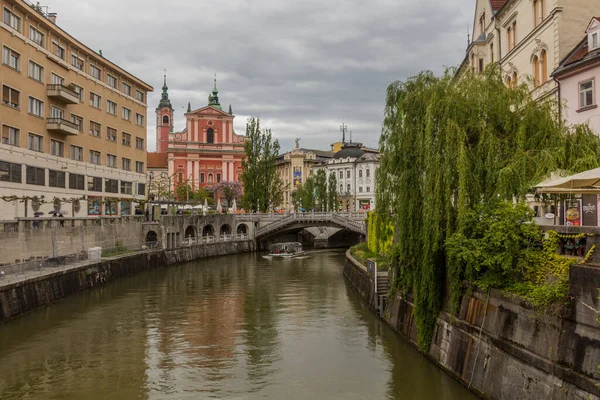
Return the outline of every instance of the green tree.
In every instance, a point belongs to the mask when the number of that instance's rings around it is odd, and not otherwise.
[[[302,187],[302,194],[301,201],[303,208],[307,211],[313,211],[315,207],[315,180],[313,176],[309,176]]]
[[[327,177],[325,169],[319,169],[316,174],[314,179],[315,191],[315,199],[318,204],[319,211],[326,211],[328,199],[327,182]]]
[[[280,147],[278,140],[273,140],[271,132],[268,128],[261,131],[259,119],[249,118],[246,127],[245,158],[242,162],[242,173],[239,179],[243,182],[244,191],[242,202],[244,208],[254,211],[260,211],[265,212],[282,203],[283,195],[283,185],[280,177],[276,170],[276,160],[279,154]]]
[[[331,172],[329,176],[327,184],[328,184],[328,197],[327,195],[328,209],[330,211],[337,211],[338,198],[337,183],[337,177],[335,172]]]
[[[241,183],[237,182],[233,182],[223,181],[218,184],[213,188],[221,197],[227,201],[227,206],[231,208],[233,200],[239,201],[242,193],[242,187]]]
[[[191,198],[194,202],[199,203],[203,203],[209,196],[209,194],[207,190],[203,187],[198,187],[193,193]]]
[[[564,127],[556,112],[558,105],[551,101],[534,101],[526,84],[516,88],[507,88],[497,67],[491,67],[478,76],[469,74],[456,81],[449,70],[440,78],[427,71],[406,81],[392,84],[388,88],[382,134],[380,141],[381,163],[376,178],[377,232],[384,232],[391,223],[394,228],[395,243],[391,265],[399,281],[406,277],[406,289],[413,293],[419,346],[422,351],[428,351],[436,319],[445,295],[452,299],[451,304],[456,310],[467,266],[459,258],[447,256],[446,240],[454,234],[467,232],[472,210],[478,207],[489,208],[503,200],[523,199],[532,186],[548,177],[551,172],[561,170],[576,172],[597,167],[600,159],[600,141],[584,126],[570,131]]]
[[[179,182],[177,183],[175,193],[177,201],[188,201],[192,199],[193,199],[194,190],[192,188],[189,182],[186,180],[187,181]]]

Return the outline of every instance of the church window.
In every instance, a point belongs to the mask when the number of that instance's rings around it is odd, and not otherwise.
[[[164,114],[162,122],[167,125],[169,124],[169,118],[166,114],[165,116]]]
[[[200,175],[200,183],[205,183],[205,175],[206,174],[202,173]]]
[[[221,180],[221,175],[222,174],[218,173],[216,175],[216,183],[219,183]]]
[[[207,131],[207,143],[214,143],[214,130],[211,128],[210,127]]]
[[[359,178],[362,178],[363,176],[363,171],[361,168],[359,171]]]
[[[366,177],[369,178],[370,176],[370,169],[367,168],[366,171]]]
[[[347,186],[347,192],[350,193],[351,191],[351,186],[349,183]]]

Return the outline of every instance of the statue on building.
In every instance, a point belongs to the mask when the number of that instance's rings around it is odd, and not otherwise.
[[[294,148],[299,149],[299,144],[300,138],[297,138],[295,139],[296,147]]]

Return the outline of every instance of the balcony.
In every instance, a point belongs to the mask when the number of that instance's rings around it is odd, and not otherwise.
[[[59,84],[48,84],[47,87],[47,96],[51,98],[55,99],[65,104],[79,104],[80,101],[78,93],[66,86]]]
[[[65,120],[61,118],[47,118],[47,130],[50,131],[61,133],[68,135],[78,135],[79,131],[79,126],[71,121]]]

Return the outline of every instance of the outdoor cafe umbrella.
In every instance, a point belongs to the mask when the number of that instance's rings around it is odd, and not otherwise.
[[[34,215],[34,217],[38,217],[44,215],[44,213],[42,212],[35,212]]]
[[[207,199],[205,199],[204,204],[203,211],[203,215],[206,216],[207,214],[208,206]]]
[[[222,211],[221,201],[219,198],[217,204],[217,209],[216,209],[218,213],[221,213]]]
[[[237,206],[236,201],[237,200],[233,199],[232,206],[232,212],[235,214],[237,211]]]
[[[597,168],[576,174],[564,177],[544,181],[535,186],[536,191],[539,193],[562,193],[567,194],[571,193],[584,194],[596,194],[600,193],[600,168]]]

